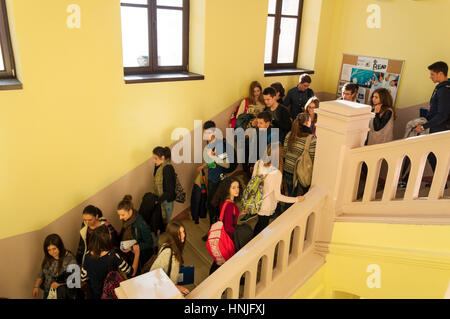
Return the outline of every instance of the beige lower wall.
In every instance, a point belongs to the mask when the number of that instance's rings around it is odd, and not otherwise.
[[[145,162],[93,196],[74,208],[52,223],[40,230],[0,240],[0,254],[1,258],[0,269],[0,298],[31,298],[33,286],[39,272],[43,256],[43,243],[46,236],[52,233],[56,233],[60,235],[67,249],[75,253],[78,245],[79,237],[79,231],[82,221],[82,211],[84,207],[91,204],[100,208],[107,219],[119,230],[121,224],[116,212],[116,206],[125,194],[132,194],[135,207],[139,207],[143,195],[153,190],[153,171],[154,165],[151,158]],[[173,165],[187,196],[185,204],[175,203],[173,217],[189,208],[193,181],[197,173],[196,168],[199,164],[182,163]],[[216,123],[217,127],[223,129],[227,127],[230,115],[240,101],[238,101],[215,116],[212,120]],[[151,149],[158,145],[148,145]]]

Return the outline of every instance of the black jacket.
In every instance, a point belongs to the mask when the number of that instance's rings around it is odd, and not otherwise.
[[[300,91],[297,86],[288,91],[287,95],[284,101],[284,106],[289,107],[290,105],[290,115],[293,121],[295,120],[298,114],[304,112],[304,107],[306,103],[310,98],[314,96],[313,90],[309,88],[304,91]]]
[[[430,111],[427,117],[428,122],[422,126],[425,129],[430,129],[430,133],[439,132],[449,130],[450,118],[450,81],[448,80],[438,84],[435,89],[430,100]]]
[[[283,145],[284,141],[286,135],[290,132],[292,124],[289,112],[287,108],[283,105],[280,104],[274,112],[274,117],[272,120],[272,127],[274,128],[278,128],[279,130],[279,139],[282,144],[280,145]],[[266,107],[264,111],[270,111],[270,107]]]
[[[170,202],[174,201],[176,196],[175,192],[176,180],[176,176],[175,171],[172,165],[169,164],[164,167],[163,172],[163,194],[160,196],[159,201],[161,203],[165,201]],[[160,166],[155,166],[154,171],[154,177],[156,174],[157,170]]]

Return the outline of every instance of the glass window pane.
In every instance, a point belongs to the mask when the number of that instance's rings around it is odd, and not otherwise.
[[[148,4],[148,0],[120,0],[120,3],[124,3],[139,4]]]
[[[272,62],[273,41],[274,31],[274,21],[275,21],[274,17],[268,17],[266,34],[265,53],[265,59],[264,63],[267,64]]]
[[[295,44],[297,28],[297,18],[282,18],[280,28],[281,29],[279,41],[278,59],[278,63],[292,63],[294,59]]]
[[[269,8],[268,13],[271,14],[275,14],[276,12],[276,4],[277,0],[269,0]]]
[[[121,7],[122,35],[123,57],[124,67],[128,67],[149,66],[149,58],[148,27],[148,10],[145,8],[125,7]]]
[[[183,12],[179,10],[157,9],[157,24],[158,66],[179,66],[183,64]]]
[[[121,0],[121,3],[134,4],[142,4],[146,5],[148,4],[148,0]]]
[[[183,0],[157,0],[157,5],[160,6],[165,6],[178,7],[182,7],[183,5]]]
[[[297,16],[298,15],[299,7],[299,0],[283,0],[282,10],[282,14],[285,15],[293,15]]]
[[[4,66],[3,57],[1,46],[0,49],[0,71],[3,71],[4,70]]]

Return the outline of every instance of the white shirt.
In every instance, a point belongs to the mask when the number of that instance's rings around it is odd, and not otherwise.
[[[254,166],[252,177],[256,176],[256,172],[258,171],[258,175],[265,175],[263,190],[263,200],[260,211],[257,215],[267,216],[271,216],[275,212],[277,204],[279,201],[287,203],[293,203],[297,202],[297,197],[291,197],[285,196],[281,194],[282,174],[279,169],[271,165],[269,166],[264,166],[264,164],[260,159]]]

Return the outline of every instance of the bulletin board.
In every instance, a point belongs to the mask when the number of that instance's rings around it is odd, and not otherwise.
[[[370,104],[370,97],[377,88],[386,88],[391,94],[395,105],[398,90],[404,64],[404,60],[396,60],[384,58],[347,54],[343,54],[343,56],[339,78],[337,93],[337,98],[341,98],[342,88],[345,83],[351,82],[359,85],[359,90],[357,96],[357,100],[359,103]]]

